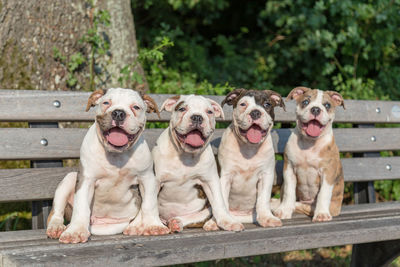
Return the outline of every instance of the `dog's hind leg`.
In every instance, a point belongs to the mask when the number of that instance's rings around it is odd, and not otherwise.
[[[77,176],[77,172],[69,172],[60,183],[56,189],[55,196],[53,202],[53,206],[48,218],[47,223],[47,229],[46,233],[48,237],[53,238],[59,238],[62,233],[66,227],[64,224],[64,216],[67,205],[71,205],[72,207]]]

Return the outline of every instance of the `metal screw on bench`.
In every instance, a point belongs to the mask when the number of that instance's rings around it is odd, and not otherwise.
[[[387,163],[386,168],[388,171],[391,171],[392,167],[389,163],[388,165]]]
[[[57,108],[59,108],[61,105],[60,101],[56,100],[54,101],[53,102],[53,106]]]
[[[44,138],[40,140],[40,144],[44,146],[47,146],[48,144],[48,140]]]
[[[381,113],[381,110],[378,106],[376,109],[376,113]]]
[[[376,141],[376,137],[375,136],[371,136],[371,141],[374,142]]]

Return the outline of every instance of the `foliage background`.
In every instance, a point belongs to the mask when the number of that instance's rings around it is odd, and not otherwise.
[[[323,1],[289,0],[275,1],[255,0],[251,1],[229,0],[145,0],[132,2],[138,41],[141,48],[153,47],[164,37],[168,37],[175,45],[165,50],[164,62],[143,62],[149,79],[150,87],[153,92],[175,92],[175,90],[225,93],[224,89],[213,91],[213,87],[219,88],[228,84],[237,87],[264,89],[273,89],[285,95],[293,86],[302,85],[323,89],[337,90],[347,98],[358,99],[399,99],[400,71],[399,61],[400,21],[400,0],[379,0],[375,1],[357,0],[327,0]]]

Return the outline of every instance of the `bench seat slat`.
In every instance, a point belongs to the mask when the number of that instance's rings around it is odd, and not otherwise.
[[[391,240],[400,238],[400,211],[398,203],[395,209],[385,209],[378,217],[374,217],[369,213],[364,211],[358,212],[354,209],[349,213],[343,207],[343,215],[336,218],[331,222],[321,223],[311,223],[309,218],[302,218],[283,221],[284,226],[275,228],[265,228],[250,226],[244,231],[240,233],[234,233],[225,231],[205,232],[200,229],[189,229],[178,235],[174,235],[146,237],[128,237],[120,235],[110,236],[93,236],[91,241],[85,244],[76,244],[64,245],[55,240],[47,240],[43,230],[24,231],[20,234],[16,233],[14,237],[9,233],[2,238],[0,234],[0,258],[3,264],[15,264],[19,265],[46,264],[57,262],[58,267],[70,264],[75,264],[91,266],[166,265],[225,258],[247,256],[296,250],[384,240]]]
[[[60,159],[79,158],[79,152],[82,141],[88,129],[64,128],[65,129],[54,128],[0,128],[0,160],[15,159],[42,160],[45,159]],[[400,150],[400,128],[366,128],[362,129],[354,128],[344,128],[340,129],[334,129],[334,133],[337,145],[342,152],[369,152],[389,150]],[[291,129],[277,129],[272,132],[274,145],[276,153],[283,153],[288,138],[291,132]],[[163,129],[146,129],[144,135],[151,149],[154,146],[157,139]],[[223,129],[217,129],[214,135],[211,143],[216,154],[224,128]],[[45,138],[49,141],[47,146],[43,146],[40,142],[41,138]],[[375,141],[371,141],[373,137]]]
[[[58,184],[68,172],[78,170],[75,168],[40,168],[36,169],[6,169],[0,170],[0,202],[39,200],[49,199],[53,198],[55,190]],[[382,157],[380,158],[348,158],[342,159],[345,181],[353,182],[379,180],[396,179],[400,178],[399,172],[400,168],[400,157]],[[278,161],[276,166],[277,178],[276,184],[282,184],[282,175],[283,161]],[[391,170],[387,170],[387,165],[391,165]]]
[[[54,91],[21,90],[0,90],[0,121],[84,121],[91,121],[95,118],[93,110],[89,112],[84,111],[90,92]],[[375,101],[353,100],[345,100],[346,110],[339,108],[336,114],[336,122],[367,123],[400,123],[400,102],[392,101]],[[294,114],[295,106],[294,101],[286,102],[287,108],[287,112],[283,112],[280,108],[276,108],[276,121],[283,122],[293,122],[295,119]],[[172,95],[151,95],[160,107],[164,100]],[[225,121],[232,121],[232,108],[226,105],[224,108],[225,117]],[[222,96],[207,96],[220,103],[225,98]],[[170,115],[166,112],[162,112],[161,121],[168,121]],[[152,114],[149,117],[149,121],[159,121],[156,115]],[[61,106],[57,108],[52,104],[56,100],[60,102]]]

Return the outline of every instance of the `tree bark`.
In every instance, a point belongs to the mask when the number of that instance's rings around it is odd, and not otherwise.
[[[69,73],[68,66],[73,54],[79,52],[83,54],[85,58],[90,58],[91,49],[90,45],[79,41],[91,26],[90,13],[92,9],[87,1],[81,0],[58,0],[54,1],[44,0],[25,1],[21,0],[0,0],[0,88],[17,89],[64,90],[87,90],[90,77],[90,67],[89,60],[80,66],[75,75],[79,82],[74,86],[68,88],[67,83]],[[118,81],[121,67],[136,62],[138,56],[133,18],[130,6],[130,0],[100,0],[96,6],[108,10],[111,16],[111,26],[103,29],[109,37],[111,43],[108,54],[110,63],[107,69],[111,78],[101,87],[119,86]],[[55,57],[54,48],[58,49],[66,60],[60,60]],[[136,71],[143,75],[142,67],[137,62]]]

